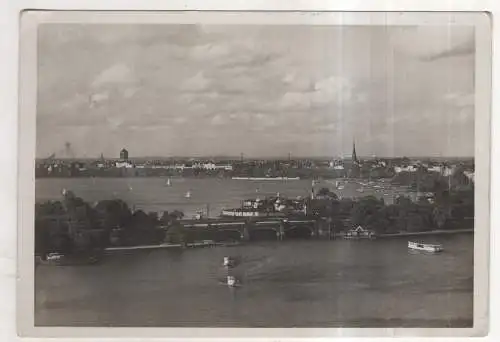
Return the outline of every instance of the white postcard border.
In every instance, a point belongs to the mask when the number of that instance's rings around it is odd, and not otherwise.
[[[124,333],[128,336],[141,336],[145,333],[156,336],[189,337],[197,336],[214,337],[223,335],[229,337],[285,337],[291,329],[256,329],[156,328],[86,328],[34,327],[33,316],[26,313],[34,312],[33,257],[34,236],[33,232],[34,212],[34,173],[36,121],[36,48],[37,26],[43,23],[162,23],[245,24],[270,24],[274,25],[295,24],[318,25],[401,25],[458,25],[473,24],[476,28],[477,61],[476,82],[479,89],[488,89],[489,81],[489,19],[488,15],[464,14],[445,16],[439,13],[426,14],[418,13],[357,13],[353,14],[325,13],[222,13],[212,12],[152,13],[108,12],[104,13],[72,12],[27,12],[23,13],[21,29],[21,88],[20,143],[19,217],[20,232],[19,245],[20,250],[19,287],[19,329],[27,336],[74,336],[118,336]],[[474,274],[474,329],[412,329],[406,328],[380,329],[324,328],[293,328],[293,337],[374,336],[427,336],[456,336],[484,334],[487,328],[487,310],[488,274],[487,269],[488,249],[483,247],[488,244],[489,208],[484,204],[489,197],[489,106],[484,104],[489,102],[488,91],[476,92],[476,220]]]

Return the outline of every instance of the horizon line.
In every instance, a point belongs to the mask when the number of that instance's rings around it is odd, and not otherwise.
[[[243,160],[248,160],[271,159],[277,160],[316,159],[326,159],[330,160],[343,159],[347,159],[351,158],[351,155],[339,156],[305,156],[299,155],[294,157],[284,156],[249,156],[245,157],[229,155],[210,155],[184,156],[180,155],[174,156],[150,156],[145,155],[141,156],[129,156],[128,160],[139,159],[214,159],[219,158]],[[433,155],[426,156],[422,155],[418,156],[405,155],[393,156],[373,155],[369,156],[363,155],[357,155],[357,159],[374,159],[378,158],[389,159],[400,159],[404,158],[413,159],[461,159],[474,159],[475,155],[469,156],[431,156]],[[55,159],[101,159],[101,156],[82,156],[66,157],[48,156],[46,157],[35,157],[35,160],[44,159],[44,160]],[[104,156],[104,159],[114,160],[112,159],[121,160],[121,157],[108,157]]]

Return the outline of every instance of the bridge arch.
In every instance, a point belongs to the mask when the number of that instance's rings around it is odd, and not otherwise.
[[[214,238],[215,241],[225,241],[242,240],[243,238],[243,234],[242,230],[234,228],[223,228],[215,231]]]
[[[285,229],[285,237],[288,238],[308,238],[306,239],[313,237],[315,233],[315,230],[313,226],[304,224],[291,224],[293,225],[288,225]]]
[[[281,238],[281,229],[279,225],[275,224],[254,224],[249,230],[249,240],[275,240]]]

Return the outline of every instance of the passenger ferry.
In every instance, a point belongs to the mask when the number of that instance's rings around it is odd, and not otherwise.
[[[438,244],[428,244],[413,242],[409,241],[408,244],[408,248],[412,250],[417,250],[434,253],[442,252],[444,250],[443,249],[442,245]]]

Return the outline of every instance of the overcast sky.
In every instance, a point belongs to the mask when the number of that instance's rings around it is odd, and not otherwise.
[[[158,25],[106,25],[44,24],[39,29],[39,80],[37,130],[37,157],[45,157],[53,153],[62,157],[65,147],[76,156],[96,157],[103,153],[105,157],[117,157],[121,148],[127,148],[131,156],[211,155],[280,156],[333,156],[351,153],[354,138],[359,156],[472,156],[474,151],[474,29],[470,27],[437,26],[433,27],[232,26]]]

